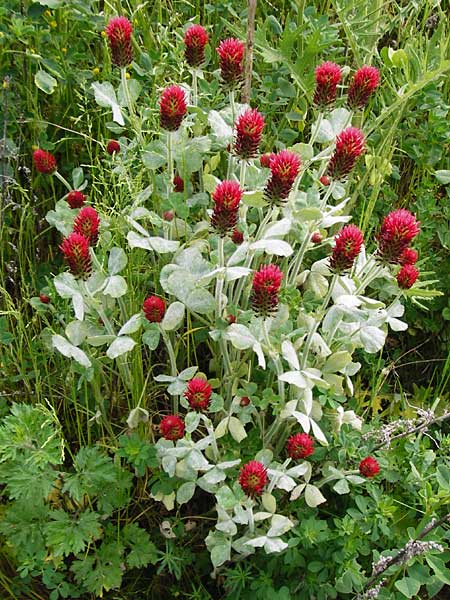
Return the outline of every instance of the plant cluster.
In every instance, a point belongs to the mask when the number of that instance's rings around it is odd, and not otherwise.
[[[372,236],[350,221],[353,177],[373,143],[361,120],[383,83],[377,68],[366,65],[353,72],[332,62],[321,63],[314,72],[313,115],[309,139],[293,144],[265,140],[267,119],[262,108],[236,102],[245,73],[245,43],[231,36],[210,49],[210,34],[200,25],[189,25],[180,37],[190,82],[172,82],[159,92],[159,103],[148,110],[139,81],[128,74],[137,48],[132,23],[123,15],[108,21],[103,34],[118,77],[90,86],[97,105],[112,115],[98,168],[109,172],[111,184],[127,191],[118,211],[107,211],[94,175],[75,165],[69,182],[54,153],[37,147],[33,154],[33,168],[45,178],[56,179],[67,190],[45,217],[61,238],[56,247],[67,269],[52,277],[30,303],[44,321],[43,343],[55,361],[62,354],[76,395],[89,389],[90,402],[77,407],[88,429],[87,441],[73,450],[53,409],[16,403],[0,429],[0,481],[8,505],[0,527],[23,578],[40,576],[54,599],[104,593],[119,588],[131,570],[152,566],[156,574],[169,573],[178,580],[192,559],[184,517],[206,513],[207,524],[193,537],[208,550],[213,577],[222,580],[228,598],[262,597],[301,598],[334,598],[359,594],[360,598],[413,598],[425,584],[431,597],[450,581],[445,567],[450,469],[447,437],[441,436],[433,450],[420,434],[448,419],[448,412],[417,413],[416,421],[389,424],[369,434],[352,396],[362,363],[357,358],[382,352],[388,336],[408,329],[403,317],[407,300],[422,302],[437,295],[417,266],[422,218],[403,208],[386,209]],[[406,514],[408,533],[397,526],[398,508],[386,489],[398,484],[398,504],[418,495]],[[221,86],[220,104],[211,105],[204,81]],[[144,516],[157,502],[166,521],[148,522]],[[291,581],[300,567],[305,573],[295,585],[286,586],[276,573],[285,571]],[[403,462],[411,461],[412,473],[402,481]],[[335,517],[333,526],[325,517],[328,508]],[[398,454],[391,453],[390,442],[399,443]]]

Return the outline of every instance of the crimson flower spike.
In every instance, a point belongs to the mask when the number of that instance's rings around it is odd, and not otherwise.
[[[216,188],[212,196],[214,204],[213,213],[211,219],[211,223],[213,227],[222,237],[233,230],[237,224],[239,207],[243,192],[239,184],[234,181],[222,181]]]
[[[261,462],[254,460],[245,464],[242,468],[239,475],[239,483],[245,494],[251,498],[262,495],[265,486],[266,486],[268,479],[267,474],[267,470]]]
[[[91,206],[85,206],[80,211],[74,222],[73,231],[82,235],[88,240],[91,246],[95,246],[98,240],[98,237],[100,221],[98,214]]]
[[[363,134],[358,128],[350,127],[343,130],[336,138],[336,147],[327,168],[327,175],[337,180],[342,179],[351,172],[357,160],[365,150],[365,139]]]
[[[248,109],[237,118],[235,125],[235,130],[234,151],[237,156],[242,159],[246,159],[253,158],[257,153],[262,136],[262,132],[265,124],[264,117],[255,109]]]
[[[283,275],[283,273],[279,267],[270,263],[269,265],[262,265],[258,271],[254,273],[251,295],[251,302],[253,310],[259,315],[266,317],[271,315],[276,309],[278,305],[278,297]]]
[[[55,157],[51,153],[41,149],[36,149],[33,154],[33,163],[37,171],[44,174],[51,174],[55,172],[57,168],[57,165]]]
[[[229,38],[221,42],[216,50],[219,56],[219,64],[221,73],[221,77],[224,83],[227,87],[234,88],[241,82],[244,68],[243,60],[245,47],[244,43],[237,39],[233,38]]]
[[[200,25],[196,25],[192,25],[186,30],[184,38],[185,50],[185,57],[188,65],[195,68],[201,66],[205,59],[205,48],[208,42],[208,35],[205,29]]]
[[[300,169],[301,162],[297,154],[287,150],[283,150],[277,154],[272,154],[269,163],[271,174],[270,178],[265,188],[264,193],[267,199],[273,204],[281,203],[288,198],[292,188]]]
[[[338,274],[339,274],[351,269],[360,251],[363,244],[363,235],[356,225],[351,224],[343,227],[335,237],[335,243],[330,260],[330,266],[331,270]]]
[[[112,63],[120,68],[128,66],[133,61],[133,53],[131,39],[131,34],[133,30],[132,24],[130,22],[126,17],[121,16],[110,19],[105,31],[110,46]]]
[[[314,104],[322,108],[334,103],[337,93],[337,87],[341,80],[342,74],[340,67],[336,64],[332,62],[324,62],[316,68],[315,73],[316,86],[313,99]]]
[[[408,247],[412,240],[416,237],[420,230],[420,224],[412,213],[405,209],[396,209],[388,214],[384,219],[381,225],[380,230],[376,237],[378,244],[378,256],[386,262],[393,263],[399,263],[404,252]]]
[[[211,401],[212,388],[208,381],[200,377],[195,377],[188,382],[186,391],[183,393],[190,406],[193,410],[202,411],[207,410]]]
[[[178,130],[187,112],[186,98],[184,90],[178,86],[173,85],[165,89],[160,99],[160,124],[162,128],[170,132]]]
[[[143,309],[145,317],[149,322],[154,323],[160,323],[164,316],[166,310],[166,306],[164,300],[154,295],[146,298],[143,304]]]
[[[89,250],[89,240],[79,233],[73,232],[63,240],[60,246],[62,252],[69,267],[71,273],[76,277],[87,278],[92,270],[92,261]]]
[[[347,102],[349,107],[353,109],[360,108],[364,108],[367,104],[370,98],[378,86],[380,81],[380,75],[377,68],[369,66],[364,66],[357,70],[350,84],[348,91],[348,98]]]

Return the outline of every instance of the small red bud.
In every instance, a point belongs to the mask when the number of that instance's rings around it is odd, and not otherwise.
[[[311,237],[311,242],[315,244],[320,244],[322,241],[322,235],[319,233],[321,232],[314,232]]]
[[[173,220],[174,216],[174,212],[172,210],[168,210],[163,212],[163,216],[164,220],[169,221],[169,222]]]
[[[249,405],[250,403],[250,399],[247,397],[242,397],[240,400],[240,405],[241,407],[245,407]]]
[[[232,314],[229,314],[226,318],[228,322],[230,325],[236,323],[236,316]]]
[[[323,184],[321,185],[328,186],[329,186],[330,182],[330,178],[328,176],[324,175],[318,180]]]
[[[44,304],[49,304],[50,302],[50,297],[42,293],[39,296],[40,301]]]

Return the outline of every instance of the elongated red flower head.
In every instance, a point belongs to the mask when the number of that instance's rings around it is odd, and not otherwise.
[[[206,411],[210,403],[212,391],[211,385],[204,378],[196,377],[188,382],[187,388],[184,394],[191,408],[198,411]]]
[[[92,261],[89,250],[89,240],[81,234],[73,231],[70,235],[63,239],[60,248],[63,254],[71,272],[75,276],[85,278],[92,272]]]
[[[369,455],[361,461],[359,465],[359,470],[361,475],[368,478],[371,478],[377,475],[380,471],[380,467],[377,460]]]
[[[253,279],[251,297],[251,302],[253,310],[261,316],[270,316],[276,309],[278,305],[278,296],[283,276],[283,273],[278,266],[271,264],[260,266],[259,271],[255,272]]]
[[[315,73],[316,86],[314,94],[313,101],[318,107],[324,107],[334,102],[337,94],[337,87],[341,80],[342,75],[340,67],[336,64],[332,62],[324,62],[316,68]]]
[[[244,240],[244,237],[243,232],[236,228],[235,228],[232,233],[231,239],[236,245],[240,245]]]
[[[300,159],[297,154],[287,150],[283,150],[278,153],[271,156],[269,165],[271,172],[270,180],[267,183],[264,191],[266,198],[270,200],[272,204],[282,203],[289,195],[296,178],[299,172],[301,163]]]
[[[261,141],[262,133],[265,124],[264,117],[255,109],[248,109],[236,119],[235,130],[234,153],[242,159],[246,159],[254,157],[258,150],[259,145]]]
[[[412,248],[407,247],[404,251],[403,251],[399,258],[399,264],[404,265],[408,264],[413,265],[417,262],[418,258],[418,252]]]
[[[238,182],[232,181],[222,181],[216,188],[212,196],[214,204],[213,213],[211,217],[211,223],[213,227],[222,237],[235,228],[238,218],[239,205],[243,194],[243,191]]]
[[[52,174],[56,170],[57,166],[56,159],[51,153],[41,149],[36,149],[33,154],[33,162],[35,167],[38,172],[45,174]]]
[[[243,71],[243,62],[245,46],[244,43],[237,39],[233,38],[228,38],[228,39],[221,41],[217,49],[216,49],[219,56],[219,64],[221,72],[221,77],[224,83],[229,87],[235,87],[241,82]]]
[[[91,206],[86,206],[81,209],[74,222],[73,231],[82,235],[88,240],[91,246],[95,246],[98,240],[98,237],[100,221],[98,214]]]
[[[160,323],[164,316],[166,310],[166,306],[164,300],[154,295],[146,298],[143,304],[143,310],[146,318],[149,322],[154,323]]]
[[[265,486],[266,486],[268,479],[267,474],[267,470],[261,462],[254,460],[245,464],[241,469],[239,476],[239,484],[246,495],[252,498],[262,495]]]
[[[67,197],[67,201],[71,209],[81,208],[84,204],[86,200],[87,196],[80,191],[76,190],[71,190],[73,191],[70,191]]]
[[[160,124],[162,128],[168,131],[174,131],[178,130],[187,111],[186,99],[184,90],[178,86],[173,85],[165,89],[160,99]]]
[[[383,221],[379,232],[376,237],[378,242],[378,254],[382,260],[392,263],[398,263],[403,252],[409,245],[412,240],[416,237],[420,230],[419,226],[420,224],[412,213],[405,209],[397,209],[388,214]]]
[[[412,287],[417,280],[419,276],[419,271],[414,265],[410,264],[404,264],[401,268],[397,275],[396,279],[398,284],[401,289],[408,289]]]
[[[305,458],[310,455],[314,453],[314,441],[312,437],[305,433],[299,433],[289,437],[286,444],[288,456],[291,458],[296,460]]]
[[[364,66],[357,70],[350,84],[348,91],[348,106],[353,109],[365,107],[370,97],[378,86],[380,81],[380,75],[377,68],[369,66]]]
[[[360,230],[356,225],[351,224],[343,227],[335,237],[335,243],[330,260],[330,267],[334,272],[341,273],[352,268],[353,264],[361,249],[363,242],[363,236]]]
[[[106,149],[108,154],[112,155],[115,153],[119,153],[120,151],[120,143],[115,140],[110,140],[107,145]]]
[[[335,179],[340,179],[346,176],[353,168],[357,160],[365,150],[365,139],[363,134],[358,128],[350,127],[343,130],[336,138],[336,146],[335,151],[327,167],[327,174]]]
[[[173,180],[174,192],[181,193],[184,191],[184,182],[182,178],[177,174],[178,175],[175,175]]]
[[[183,438],[185,430],[185,425],[183,421],[179,416],[175,415],[166,415],[162,420],[159,427],[161,434],[166,440],[170,440],[174,441]]]
[[[185,57],[189,66],[194,67],[199,67],[204,62],[205,56],[205,48],[208,42],[208,35],[205,29],[199,25],[191,25],[186,31],[184,38],[185,50]]]
[[[131,40],[131,36],[133,29],[132,25],[126,17],[114,17],[109,22],[105,30],[108,40],[111,52],[111,59],[113,64],[119,67],[125,67],[131,63],[133,59],[133,53]]]

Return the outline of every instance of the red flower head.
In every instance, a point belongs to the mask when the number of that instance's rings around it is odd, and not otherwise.
[[[89,251],[89,240],[79,233],[73,231],[70,235],[63,239],[60,248],[63,254],[71,272],[73,275],[85,278],[91,273],[92,267],[92,260]]]
[[[256,155],[261,139],[264,126],[265,125],[264,118],[256,109],[248,109],[237,118],[235,125],[236,132],[234,144],[234,153],[242,159],[252,158]]]
[[[191,25],[186,31],[184,38],[185,48],[185,57],[189,66],[194,67],[199,67],[204,61],[205,46],[208,42],[208,35],[205,29],[199,25]]]
[[[159,427],[161,434],[166,440],[170,440],[174,441],[180,439],[184,437],[185,427],[183,420],[179,416],[175,415],[166,415],[162,420]]]
[[[321,176],[319,180],[322,185],[326,187],[330,185],[330,180],[328,176],[324,175],[322,176]]]
[[[288,197],[300,169],[301,161],[297,154],[287,150],[283,150],[277,154],[272,154],[270,161],[271,176],[264,190],[266,196],[273,204],[278,203],[284,200]]]
[[[184,182],[182,178],[178,175],[175,175],[173,180],[174,192],[180,193],[184,192]]]
[[[115,140],[110,140],[107,145],[106,150],[108,154],[112,155],[115,153],[119,153],[120,151],[120,143]]]
[[[239,480],[239,484],[246,495],[252,498],[261,495],[268,480],[267,474],[267,470],[261,462],[253,460],[245,464],[240,471]]]
[[[98,233],[100,222],[97,212],[90,206],[86,206],[80,210],[80,211],[74,222],[73,231],[82,235],[88,240],[91,246],[95,246],[98,239]]]
[[[133,59],[133,53],[131,39],[131,34],[133,30],[132,24],[130,22],[126,17],[114,17],[109,22],[105,31],[108,38],[111,54],[111,59],[113,64],[119,67],[125,67],[131,63]]]
[[[211,217],[211,223],[214,229],[223,236],[235,228],[238,218],[239,205],[242,197],[243,191],[238,183],[234,181],[222,181],[216,188],[212,196],[214,204],[213,213]]]
[[[322,235],[319,233],[321,232],[315,231],[311,236],[311,242],[315,244],[320,244],[322,241]]]
[[[196,377],[188,382],[187,388],[184,394],[191,408],[198,411],[207,410],[210,403],[212,389],[207,380],[199,377]]]
[[[295,459],[301,459],[305,458],[310,455],[314,453],[314,441],[312,437],[305,433],[299,433],[289,437],[286,445],[288,454],[290,458]]]
[[[318,107],[324,107],[334,102],[337,94],[337,85],[340,83],[342,74],[339,66],[332,62],[324,62],[316,68],[315,73],[316,86],[313,101]]]
[[[330,266],[333,271],[337,273],[341,273],[350,269],[359,253],[364,240],[361,232],[356,225],[351,224],[343,227],[335,237],[335,243],[330,260]]]
[[[243,72],[243,60],[245,47],[243,42],[234,38],[230,38],[220,42],[219,47],[216,49],[219,56],[219,63],[223,82],[230,87],[235,87],[241,80]]]
[[[235,228],[232,233],[231,239],[236,245],[240,245],[243,242],[244,238],[243,231],[242,233],[239,229]]]
[[[418,258],[418,254],[417,251],[411,248],[405,248],[405,249],[402,253],[399,258],[399,264],[404,265],[408,264],[413,265],[417,262]]]
[[[360,462],[359,467],[360,474],[365,477],[371,478],[377,475],[380,471],[380,467],[376,459],[370,456],[368,456]]]
[[[350,84],[348,91],[348,106],[353,109],[365,107],[370,97],[378,86],[380,81],[379,71],[374,67],[368,66],[364,66],[357,70]]]
[[[358,128],[350,127],[341,132],[336,139],[336,146],[335,151],[327,167],[327,174],[336,179],[340,179],[346,176],[353,168],[356,161],[365,149],[365,139],[363,134]]]
[[[178,130],[187,111],[185,92],[178,86],[173,85],[165,89],[160,99],[160,124],[162,128],[168,131],[174,131]]]
[[[49,304],[50,302],[50,297],[42,293],[39,296],[40,302],[44,304]]]
[[[420,224],[412,213],[405,209],[397,209],[388,214],[383,221],[379,232],[376,237],[378,242],[378,254],[384,261],[392,263],[398,263],[403,252],[420,231]]]
[[[36,149],[33,154],[33,162],[35,167],[38,172],[45,174],[52,174],[56,170],[57,166],[55,157],[51,153],[41,149]]]
[[[71,209],[81,208],[84,204],[87,197],[87,196],[80,191],[76,190],[71,190],[73,191],[70,191],[67,197],[67,201]]]
[[[262,316],[270,316],[276,308],[278,304],[278,296],[283,276],[282,272],[277,265],[270,264],[260,266],[259,271],[255,272],[253,279],[251,297],[252,309],[258,314]]]
[[[419,271],[414,265],[410,264],[404,264],[401,268],[396,277],[397,281],[399,287],[403,289],[407,289],[411,288],[419,277]]]
[[[156,296],[151,296],[146,298],[143,304],[143,310],[146,318],[149,322],[154,323],[160,323],[164,316],[166,309],[165,302],[160,298]]]
[[[273,155],[273,153],[264,153],[266,154],[262,154],[259,159],[260,163],[261,166],[265,168],[270,168],[270,161]]]

